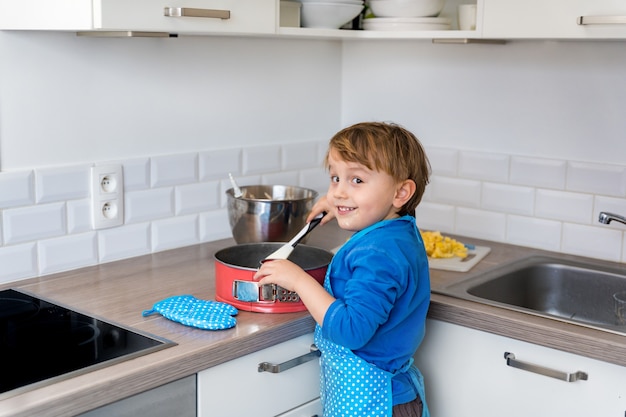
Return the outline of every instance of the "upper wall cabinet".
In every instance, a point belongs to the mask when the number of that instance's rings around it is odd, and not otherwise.
[[[94,34],[119,31],[172,33],[185,35],[230,33],[234,34],[255,35],[277,34],[284,37],[347,39],[421,39],[444,38],[480,38],[481,0],[446,0],[440,17],[449,18],[451,25],[450,30],[350,30],[279,27],[280,0],[165,0],[159,3],[152,0],[0,0],[0,30],[52,30],[90,32]],[[476,3],[478,7],[476,30],[457,30],[457,6],[462,3]]]
[[[457,41],[469,40],[480,41],[519,39],[626,39],[626,0],[446,0],[440,16],[451,20],[450,30],[350,30],[279,27],[280,0],[166,0],[162,3],[151,0],[0,0],[0,30],[58,30],[86,32],[96,34],[123,32],[194,35],[199,34],[228,34],[257,35],[277,34],[282,37],[349,39],[430,39]],[[476,3],[476,29],[459,31],[457,7],[466,3]]]
[[[275,33],[277,24],[277,2],[272,0],[168,0],[161,2],[148,0],[0,0],[0,29],[31,30],[105,31],[136,31],[192,34],[197,33]]]
[[[521,38],[568,39],[615,39],[626,38],[626,1],[622,0],[484,0],[482,36],[486,38],[506,38],[510,39]]]

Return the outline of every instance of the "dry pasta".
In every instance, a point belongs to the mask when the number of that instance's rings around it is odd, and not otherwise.
[[[467,247],[462,243],[452,238],[443,236],[439,231],[421,231],[421,235],[424,242],[427,255],[432,258],[448,258],[455,257],[465,258],[467,255]]]

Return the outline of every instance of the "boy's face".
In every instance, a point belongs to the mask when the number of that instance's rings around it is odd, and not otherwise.
[[[388,173],[371,170],[359,163],[343,161],[336,152],[331,150],[328,156],[328,162],[330,178],[330,184],[327,194],[327,200],[333,210],[339,225],[343,229],[351,231],[359,231],[379,221],[398,217],[397,212],[401,205],[397,207],[395,205],[399,204],[397,197],[399,185]]]

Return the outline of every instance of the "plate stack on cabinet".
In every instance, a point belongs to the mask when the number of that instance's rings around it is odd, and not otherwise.
[[[363,23],[363,29],[368,30],[404,31],[427,30],[447,30],[451,28],[451,23],[450,19],[443,17],[438,17],[445,5],[445,0],[367,0],[368,11]]]

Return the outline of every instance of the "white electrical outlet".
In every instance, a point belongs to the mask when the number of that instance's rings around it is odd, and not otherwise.
[[[100,229],[123,225],[124,219],[124,200],[123,173],[121,165],[101,165],[92,167],[91,171],[92,213],[92,225],[94,229]]]

